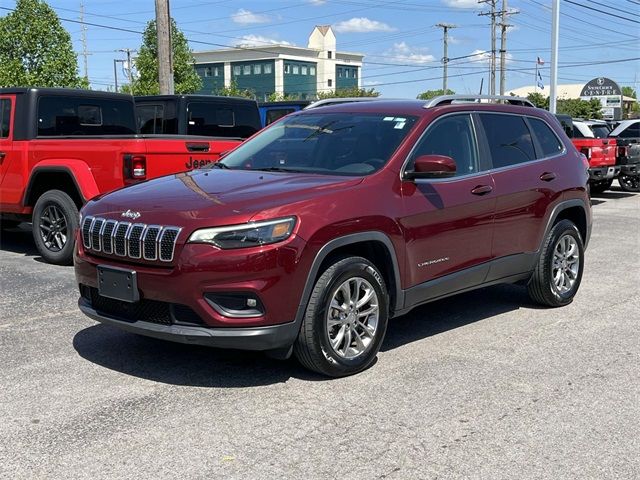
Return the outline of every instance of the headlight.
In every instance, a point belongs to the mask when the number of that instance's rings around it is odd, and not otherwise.
[[[274,220],[257,222],[251,222],[246,224],[230,226],[199,229],[194,232],[190,237],[188,243],[209,243],[223,249],[243,248],[270,244],[285,240],[291,235],[296,221],[295,217]]]

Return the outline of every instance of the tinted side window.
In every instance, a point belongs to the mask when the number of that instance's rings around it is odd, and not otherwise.
[[[217,105],[214,103],[192,102],[188,104],[187,113],[187,134],[196,135],[237,138],[246,138],[252,135],[260,129],[260,122],[257,108],[241,105]]]
[[[578,127],[574,125],[573,128],[573,134],[572,138],[586,138]]]
[[[529,117],[528,119],[534,134],[538,141],[542,149],[542,155],[538,155],[539,158],[547,157],[555,155],[559,153],[563,150],[563,145],[552,130],[544,121],[534,118]]]
[[[271,109],[266,112],[266,124],[268,125],[285,116],[295,111],[293,108],[284,108],[280,109]]]
[[[38,136],[104,135],[120,135],[136,133],[133,103],[124,100],[91,98],[77,98],[57,96],[44,96],[39,99],[38,106]]]
[[[162,125],[164,114],[164,109],[163,105],[138,105],[136,108],[137,123],[140,133],[145,134],[159,134],[163,133]]]
[[[409,163],[409,169],[413,169],[413,163],[418,156],[434,154],[448,156],[456,162],[456,176],[465,175],[479,171],[477,149],[473,127],[470,115],[466,114],[448,116],[438,120],[428,128],[426,133],[420,141]]]
[[[487,138],[492,158],[493,168],[499,168],[518,164],[533,160],[535,156],[533,144],[531,136],[523,117],[515,115],[493,114],[481,113],[480,116]]]
[[[10,124],[11,112],[11,101],[8,99],[0,99],[0,138],[7,138],[9,135]]]
[[[619,137],[624,138],[631,138],[640,137],[640,123],[636,123],[628,127],[619,134]]]

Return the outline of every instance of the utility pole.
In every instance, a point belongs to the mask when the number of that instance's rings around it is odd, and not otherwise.
[[[481,0],[477,3],[487,3],[491,8],[491,12],[483,12],[478,15],[483,16],[491,16],[491,47],[490,70],[490,95],[495,95],[496,91],[495,87],[496,65],[496,18],[498,14],[496,11],[496,4],[497,0]]]
[[[81,35],[82,51],[84,66],[84,77],[88,79],[88,60],[87,41],[86,34],[87,28],[84,22],[84,3],[80,2],[80,13]]]
[[[118,80],[117,67],[117,63],[121,63],[125,61],[124,60],[116,59],[113,60],[114,74],[115,91],[117,94],[118,90]]]
[[[127,48],[125,49],[119,49],[118,51],[126,54],[127,58],[126,62],[129,85],[131,95],[133,95],[134,94],[133,89],[133,77],[132,72],[131,53],[137,51]]]
[[[554,114],[556,113],[557,101],[557,84],[558,62],[559,25],[559,16],[560,10],[559,0],[553,0],[552,5],[552,27],[551,50],[551,61],[550,84],[550,94],[549,111]]]
[[[443,95],[447,95],[448,64],[449,60],[448,55],[448,30],[456,27],[455,25],[449,24],[440,23],[435,26],[443,29],[443,60],[442,58],[443,66]]]
[[[169,0],[155,0],[157,39],[158,61],[158,75],[160,94],[174,94],[172,61],[171,57],[172,51],[171,46]]]
[[[499,25],[501,28],[500,60],[500,95],[505,95],[506,85],[506,54],[507,30],[511,25],[506,23],[507,16],[519,13],[518,11],[508,11],[508,0],[502,0],[501,18],[501,22]]]

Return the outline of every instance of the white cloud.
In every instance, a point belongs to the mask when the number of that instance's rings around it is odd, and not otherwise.
[[[234,43],[236,46],[249,47],[256,47],[268,45],[286,45],[291,46],[295,44],[288,42],[258,35],[251,34],[242,36],[240,40]]]
[[[231,15],[231,18],[235,23],[244,25],[253,24],[268,23],[270,20],[268,16],[251,12],[251,11],[241,8],[235,13]]]
[[[338,32],[345,33],[345,32],[356,33],[379,32],[391,32],[397,30],[385,23],[363,17],[354,17],[352,19],[340,22],[334,25],[333,29]]]
[[[444,0],[444,3],[448,6],[456,8],[461,8],[466,9],[479,7],[478,0]]]
[[[427,53],[428,49],[423,47],[411,47],[405,41],[398,43],[394,43],[393,48],[389,50],[384,54],[387,56],[391,56],[394,61],[401,63],[424,64],[432,62],[436,59],[433,55]]]
[[[468,61],[475,63],[479,63],[483,64],[490,65],[491,55],[489,51],[479,49],[475,49],[470,55],[474,55],[465,59],[461,59],[461,62]],[[506,63],[510,63],[512,56],[510,53],[506,52],[505,55],[506,59]],[[500,54],[496,52],[496,64],[498,68],[500,64]],[[455,66],[454,63],[450,65]]]
[[[309,3],[314,6],[320,6],[326,3],[326,0],[308,0],[308,4]]]

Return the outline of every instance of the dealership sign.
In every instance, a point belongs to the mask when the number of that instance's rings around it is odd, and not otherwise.
[[[605,77],[598,77],[588,82],[583,88],[580,95],[582,100],[588,100],[595,98],[599,100],[603,108],[602,112],[605,118],[612,119],[620,119],[622,114],[622,92],[617,83],[610,79]]]

